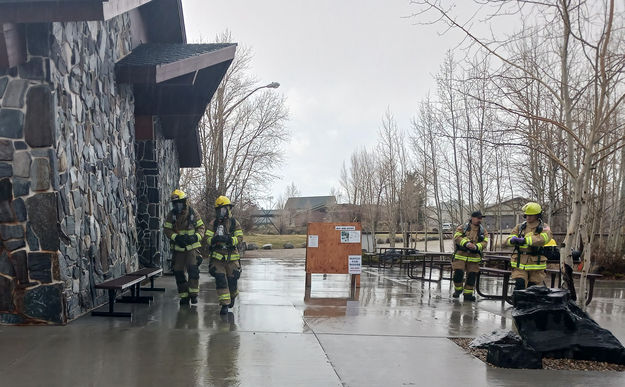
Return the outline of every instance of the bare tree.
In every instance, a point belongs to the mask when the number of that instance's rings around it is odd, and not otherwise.
[[[432,199],[434,200],[436,221],[439,239],[439,251],[445,252],[444,239],[442,231],[442,205],[440,196],[439,173],[439,162],[438,155],[440,154],[439,145],[437,138],[437,133],[440,129],[437,126],[440,121],[437,120],[435,109],[428,95],[420,105],[418,118],[413,119],[412,128],[412,139],[415,156],[420,161],[425,191],[432,192]],[[427,230],[427,207],[426,212],[425,229]],[[427,231],[426,232],[426,251],[427,249]]]
[[[625,100],[625,92],[622,82],[625,66],[623,27],[624,4],[613,0],[599,0],[592,2],[574,2],[570,0],[539,2],[528,0],[483,0],[474,2],[492,12],[487,18],[513,15],[523,20],[523,29],[518,33],[505,39],[485,38],[473,33],[467,20],[461,21],[450,12],[447,1],[424,0],[412,2],[421,6],[421,12],[433,12],[437,18],[449,27],[462,31],[471,43],[474,50],[485,54],[497,62],[489,68],[488,80],[494,92],[485,96],[466,89],[465,95],[499,110],[511,133],[501,145],[523,147],[547,157],[566,174],[569,217],[566,236],[561,246],[561,269],[572,266],[571,251],[584,245],[584,265],[580,293],[585,294],[586,276],[590,267],[593,219],[596,215],[589,209],[595,206],[592,193],[598,165],[625,146],[623,124],[618,115]],[[553,143],[545,139],[564,141],[566,152],[557,153]],[[545,172],[534,166],[530,172],[535,178]],[[544,188],[538,187],[536,195],[544,197]],[[535,51],[537,47],[552,47],[545,52]],[[543,102],[553,102],[553,110]]]
[[[284,97],[274,91],[260,91],[266,87],[275,87],[275,83],[265,86],[257,86],[257,80],[249,73],[252,57],[251,51],[246,48],[239,48],[235,57],[213,97],[199,126],[199,135],[203,153],[202,168],[183,171],[182,180],[188,190],[197,191],[202,199],[205,212],[210,213],[214,199],[220,195],[228,195],[233,202],[241,204],[255,202],[259,197],[262,190],[276,177],[273,172],[277,163],[282,159],[282,144],[288,139],[288,132],[285,126],[288,116]],[[231,42],[231,35],[227,32],[217,37],[217,42]]]

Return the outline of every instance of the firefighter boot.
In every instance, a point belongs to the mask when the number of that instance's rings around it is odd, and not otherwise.
[[[226,315],[228,312],[228,306],[226,305],[222,305],[219,313],[221,315]]]
[[[463,287],[462,283],[464,275],[464,271],[459,269],[455,269],[453,274],[453,278],[454,288],[455,290],[452,296],[454,298],[459,298],[460,294],[464,293],[463,292]]]
[[[191,294],[190,296],[190,300],[191,304],[197,304],[198,300],[197,294]]]
[[[179,304],[182,306],[187,305],[189,305],[189,297],[182,297],[184,298],[180,298]]]
[[[476,297],[471,293],[464,293],[463,298],[464,301],[469,301],[471,302],[476,301]]]

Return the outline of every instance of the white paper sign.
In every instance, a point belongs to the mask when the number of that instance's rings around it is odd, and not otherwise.
[[[348,258],[348,273],[351,274],[361,274],[362,260],[362,256],[360,255],[349,255]]]
[[[310,235],[309,234],[308,239],[307,247],[316,248],[318,247],[318,235]]]
[[[341,231],[341,243],[360,243],[361,240],[360,237],[361,236],[360,231]]]
[[[335,226],[335,230],[355,230],[355,226]]]

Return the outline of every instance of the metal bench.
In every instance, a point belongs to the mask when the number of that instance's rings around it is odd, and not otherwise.
[[[152,268],[146,267],[131,273],[126,274],[129,276],[138,276],[145,277],[150,280],[150,287],[143,287],[139,290],[146,291],[154,291],[165,292],[166,288],[158,288],[154,286],[154,280],[156,276],[162,275],[163,269],[161,268]]]
[[[137,292],[135,295],[135,288],[139,288],[141,282],[147,277],[143,276],[136,276],[126,275],[121,277],[103,282],[95,285],[95,289],[100,289],[107,290],[109,299],[108,306],[108,311],[92,311],[92,316],[121,317],[130,317],[133,315],[129,312],[115,312],[114,307],[116,302],[138,302],[142,303],[149,302],[152,297],[140,297]],[[132,296],[118,301],[116,299],[117,291],[123,292],[129,289],[132,289]]]
[[[415,259],[405,263],[406,271],[409,278],[414,279],[422,280],[430,282],[439,282],[445,279],[451,279],[451,277],[444,277],[443,273],[446,267],[451,268],[451,253],[429,252],[416,254]],[[439,271],[439,275],[437,279],[432,279],[432,270],[436,267]],[[421,274],[415,274],[415,268],[421,268]],[[426,279],[426,271],[429,266],[429,274]]]

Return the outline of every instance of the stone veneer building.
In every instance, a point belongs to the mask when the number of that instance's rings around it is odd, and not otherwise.
[[[179,167],[199,167],[201,155],[196,126],[234,56],[236,44],[187,44],[180,0],[0,0],[0,324],[63,324],[106,302],[106,294],[93,288],[96,283],[119,276],[143,266],[162,266],[169,255],[169,246],[161,231],[170,192],[178,185]]]

